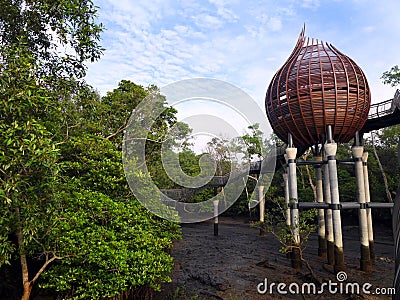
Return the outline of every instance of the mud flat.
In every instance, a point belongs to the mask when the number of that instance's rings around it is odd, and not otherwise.
[[[385,288],[391,288],[394,274],[393,240],[391,228],[374,223],[376,260],[371,274],[364,273],[359,270],[360,247],[358,226],[343,226],[345,260],[347,267],[347,280],[342,281],[343,293],[340,293],[340,285],[331,266],[325,264],[325,260],[317,256],[318,241],[316,233],[311,236],[304,252],[304,256],[314,272],[314,279],[306,267],[299,271],[292,269],[286,255],[279,252],[280,244],[271,234],[261,237],[258,229],[250,227],[248,219],[220,217],[219,236],[213,236],[213,223],[209,221],[193,224],[182,224],[183,239],[175,242],[172,252],[175,262],[171,283],[164,284],[161,293],[155,295],[155,299],[236,299],[240,300],[265,299],[391,299],[391,296],[373,294],[377,292],[385,292]],[[317,293],[323,288],[316,282],[325,283],[324,292],[320,294],[309,293],[306,285],[304,294],[293,294],[289,289],[290,284],[294,290],[298,285],[301,290],[303,284],[316,283]],[[360,294],[345,293],[346,285],[351,292],[349,283],[360,286]],[[260,294],[257,290],[257,285],[266,280],[268,288],[265,294]],[[328,287],[329,281],[338,284],[336,294],[330,293]],[[277,286],[280,282],[283,289],[287,294],[278,293]],[[363,285],[371,294],[362,293]],[[259,289],[266,288],[264,283]],[[272,282],[276,285],[271,287]]]

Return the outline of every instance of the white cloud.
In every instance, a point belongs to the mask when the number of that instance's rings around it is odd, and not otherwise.
[[[324,3],[316,0],[294,1],[290,0],[276,1],[226,1],[222,0],[196,1],[163,1],[149,2],[144,1],[96,0],[100,6],[101,20],[109,28],[103,35],[103,44],[107,49],[103,58],[98,62],[89,66],[88,81],[100,90],[102,94],[115,88],[120,80],[127,79],[143,85],[154,84],[161,86],[178,80],[196,77],[210,77],[228,81],[244,90],[256,99],[260,109],[264,112],[264,98],[266,89],[273,75],[286,60],[292,51],[304,21],[307,25],[306,35],[328,41],[355,60],[363,69],[369,81],[374,102],[383,101],[392,97],[395,89],[382,85],[380,75],[394,64],[399,64],[398,59],[399,40],[395,38],[400,30],[400,19],[396,16],[400,8],[398,1],[390,0],[384,5],[378,5],[366,0],[362,3],[356,2],[338,1],[330,2],[329,10]]]
[[[301,6],[307,8],[311,8],[315,9],[319,7],[320,5],[320,1],[318,0],[303,0],[303,2]]]
[[[375,29],[375,27],[373,26],[366,26],[362,28],[363,32],[368,33],[370,33],[374,31]]]
[[[281,30],[282,26],[282,22],[280,18],[278,17],[271,17],[268,21],[267,23],[269,28],[273,31],[277,31]]]
[[[239,16],[230,9],[226,7],[236,1],[217,0],[209,0],[210,3],[215,5],[216,9],[217,7],[217,12],[219,16],[228,21],[233,22],[237,21],[238,17]]]
[[[214,30],[218,29],[223,26],[223,21],[220,19],[214,16],[206,14],[201,14],[192,17],[196,25],[200,27],[212,30]]]

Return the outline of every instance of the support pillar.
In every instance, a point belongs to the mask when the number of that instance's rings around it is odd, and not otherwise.
[[[330,183],[331,201],[333,222],[334,238],[334,254],[335,260],[334,269],[335,273],[346,270],[346,267],[344,263],[343,240],[342,235],[341,217],[340,204],[339,191],[337,171],[336,154],[337,150],[337,144],[333,141],[332,136],[331,128],[332,127],[328,126],[327,142],[325,145],[325,151],[327,156],[328,162],[329,175]]]
[[[318,252],[318,256],[321,257],[326,258],[327,254],[326,234],[325,225],[325,216],[324,209],[318,209],[318,239],[319,243]],[[323,186],[321,165],[315,165],[316,183],[316,202],[320,203],[324,203],[323,190]],[[322,161],[322,155],[318,155],[314,157],[316,161]]]
[[[286,150],[288,161],[288,168],[289,196],[289,200],[291,208],[291,228],[293,239],[292,255],[291,260],[292,267],[296,269],[300,269],[302,265],[301,259],[300,244],[299,218],[299,216],[297,186],[296,165],[296,160],[297,148],[293,147],[292,138],[289,133],[289,144]]]
[[[286,208],[285,213],[286,225],[289,226],[291,225],[291,216],[289,204],[289,188],[288,177],[288,173],[284,173],[283,175],[284,183],[284,192]]]
[[[358,145],[358,135],[356,135],[356,145],[352,147],[352,155],[353,153],[355,171],[357,190],[357,200],[360,205],[359,214],[359,225],[360,235],[361,249],[360,270],[367,272],[372,272],[372,267],[370,257],[369,243],[368,228],[367,213],[365,192],[365,188],[363,166],[362,158],[364,147]]]
[[[327,247],[327,261],[329,265],[334,265],[335,260],[334,259],[334,240],[333,219],[332,210],[333,209],[329,208],[325,210],[326,237]],[[326,162],[323,166],[324,186],[324,199],[326,204],[330,205],[332,204],[331,199],[330,187],[329,168]]]
[[[291,212],[289,200],[289,191],[288,172],[288,167],[286,167],[286,171],[283,175],[284,184],[284,188],[285,206],[286,206],[285,213],[286,225],[287,225],[289,229],[291,225]],[[291,250],[289,247],[289,251],[286,253],[287,258],[291,258]],[[291,246],[292,244],[291,238],[290,240],[289,238],[286,242],[288,246]],[[284,157],[285,155],[286,164],[287,162],[287,156],[285,153]]]
[[[219,223],[218,216],[219,215],[218,210],[219,201],[218,199],[214,199],[216,200],[213,200],[214,212],[214,236],[218,236],[218,221]],[[219,193],[217,193],[217,189],[215,186],[214,189],[214,194],[215,196]]]
[[[259,205],[260,213],[260,226],[261,224],[260,231],[260,235],[263,236],[264,236],[266,232],[265,231],[265,203],[264,190],[264,186],[260,185],[258,188]]]
[[[373,230],[372,213],[371,208],[367,208],[367,214],[368,232],[369,244],[370,256],[372,264],[374,263],[375,257],[375,252],[374,241]],[[365,197],[366,203],[370,203],[370,192],[369,183],[368,168],[367,164],[368,156],[368,152],[364,151],[362,156],[363,164],[364,183],[365,189]]]
[[[394,206],[392,210],[392,225],[395,250],[394,249],[395,264],[393,286],[397,292],[400,290],[400,197],[400,181],[394,201]],[[400,139],[399,137],[398,146],[398,164],[400,164]],[[398,293],[391,298],[394,300],[398,300]]]

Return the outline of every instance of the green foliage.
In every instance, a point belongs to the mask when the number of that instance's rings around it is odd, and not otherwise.
[[[35,243],[34,238],[39,239],[37,235],[40,230],[50,208],[51,196],[53,189],[52,185],[59,170],[57,163],[58,150],[52,139],[52,134],[46,127],[46,122],[42,120],[43,114],[48,114],[50,119],[56,115],[57,111],[52,105],[50,98],[51,94],[37,83],[31,72],[33,60],[24,47],[2,52],[9,58],[7,65],[0,65],[0,178],[0,209],[2,216],[0,231],[1,240],[0,249],[0,265],[9,264],[11,256],[18,247],[21,251]],[[21,229],[26,238],[21,245],[15,245],[8,237]]]
[[[199,298],[198,294],[191,297],[188,296],[186,291],[186,287],[184,286],[182,287],[177,287],[174,292],[173,299],[174,300],[198,300]]]
[[[350,165],[338,164],[337,167],[339,186],[340,201],[347,202],[353,202],[357,201],[356,196],[356,181],[355,177],[354,166]],[[343,144],[338,144],[337,155],[338,159],[351,159],[352,157],[351,149],[352,145],[351,143],[345,143]],[[348,213],[344,211],[343,213]]]
[[[155,110],[160,110],[160,114],[154,121],[148,129],[147,138],[145,142],[145,162],[152,179],[159,188],[172,188],[174,184],[167,175],[162,165],[161,155],[162,151],[172,151],[176,152],[181,149],[185,149],[188,145],[188,136],[191,131],[188,125],[181,122],[177,122],[176,114],[177,112],[174,108],[167,105],[165,96],[161,95],[159,89],[155,86],[150,86],[146,89],[130,81],[122,80],[119,84],[117,88],[110,92],[102,99],[94,120],[94,124],[100,120],[102,124],[102,129],[100,135],[111,140],[118,145],[118,149],[122,149],[122,132],[127,129],[129,131],[134,129],[127,127],[128,120],[132,112],[141,101],[147,101],[146,97],[159,100],[152,103],[158,107],[148,112],[149,116],[140,116],[148,119],[150,123],[153,119],[153,114]]]
[[[265,145],[263,145],[263,133],[259,128],[259,124],[258,123],[251,125],[247,128],[250,132],[245,133],[242,137],[238,137],[238,142],[242,149],[243,155],[244,153],[248,161],[252,161],[251,160],[253,156],[257,156],[258,159],[262,158],[263,151],[265,147]]]
[[[400,84],[400,69],[398,65],[394,65],[389,71],[385,71],[382,76],[381,79],[383,79],[383,83],[385,84],[389,84],[394,87]]]
[[[149,95],[149,92],[141,86],[127,80],[122,80],[118,85],[118,87],[112,91],[107,93],[107,95],[102,98],[101,103],[98,107],[100,111],[96,111],[96,120],[101,123],[103,127],[102,136],[106,137],[120,132],[124,129],[133,110],[145,97]],[[121,138],[122,134],[118,134],[119,138]],[[117,141],[121,144],[122,139]]]
[[[195,176],[199,175],[201,170],[200,169],[199,160],[200,156],[195,154],[194,152],[189,149],[185,149],[184,151],[180,152],[179,153],[179,161],[182,169],[184,173],[191,176]]]
[[[376,133],[378,137],[377,145],[380,149],[384,149],[385,148],[392,151],[397,151],[397,146],[399,141],[400,133],[400,125],[395,125],[393,126],[387,127],[381,130]]]
[[[382,129],[378,132],[374,141],[376,151],[388,180],[390,191],[394,196],[397,190],[399,181],[400,169],[397,159],[397,147],[398,139],[400,135],[399,125]],[[365,140],[364,150],[369,153],[368,160],[368,169],[370,192],[370,197],[372,202],[387,202],[388,200],[385,192],[385,188],[382,174],[373,150],[371,137]],[[338,168],[339,189],[341,201],[350,202],[357,201],[356,197],[356,184],[354,168],[352,165],[344,165],[340,164]],[[344,144],[339,144],[337,155],[339,159],[350,159],[352,156],[351,151],[352,143],[346,143]],[[373,213],[382,217],[387,214],[387,210],[374,210]]]
[[[89,87],[83,86],[72,95],[73,101],[53,101],[60,92],[51,90],[37,80],[34,70],[36,61],[27,48],[22,45],[11,49],[3,49],[2,53],[7,56],[7,63],[0,66],[0,201],[0,266],[18,263],[15,258],[27,257],[28,261],[45,267],[43,274],[32,273],[33,269],[28,266],[29,279],[41,274],[41,286],[61,293],[65,298],[86,299],[99,299],[118,295],[126,290],[147,286],[158,289],[161,282],[169,280],[168,275],[172,267],[172,258],[166,251],[172,244],[172,239],[179,237],[179,226],[174,223],[159,219],[144,209],[132,195],[124,177],[120,147],[122,136],[121,126],[107,122],[101,123],[96,119],[104,114],[113,119],[112,111],[119,116],[121,111],[117,111],[119,98],[103,100]],[[146,90],[136,85],[139,97],[147,94]],[[126,114],[142,99],[137,99],[130,108],[126,106]],[[155,193],[146,195],[150,199],[156,199]],[[22,238],[19,243],[15,237],[20,233]],[[47,266],[54,259],[58,260]],[[154,128],[153,135],[158,133]]]
[[[283,253],[290,251],[294,240],[293,231],[295,228],[299,228],[300,238],[300,250],[303,250],[306,246],[310,234],[317,229],[317,225],[316,221],[317,211],[316,209],[307,210],[299,212],[299,223],[296,227],[287,225],[285,212],[287,208],[284,197],[276,197],[269,200],[267,203],[265,217],[266,215],[265,223],[257,222],[252,222],[253,227],[261,228],[275,236],[282,246],[280,250]]]
[[[207,147],[206,151],[212,158],[216,163],[216,175],[220,176],[226,174],[230,172],[233,166],[234,160],[234,154],[232,151],[232,145],[228,139],[220,137],[214,137],[207,143]]]
[[[77,299],[98,299],[115,296],[126,290],[136,287],[147,285],[155,289],[159,289],[159,283],[170,280],[168,276],[172,267],[172,259],[164,250],[172,246],[171,239],[179,237],[178,227],[172,223],[162,220],[157,220],[134,200],[117,201],[102,193],[82,190],[78,191],[64,191],[58,195],[65,209],[58,215],[58,225],[51,234],[61,237],[58,242],[62,252],[66,257],[57,265],[52,268],[45,274],[43,287],[51,288],[59,292],[64,292],[66,297]]]
[[[60,78],[68,79],[72,77],[82,78],[85,74],[86,68],[84,63],[87,59],[93,61],[98,59],[102,53],[102,49],[98,43],[102,29],[102,25],[96,23],[96,8],[91,0],[73,0],[69,1],[59,0],[40,0],[34,1],[8,0],[2,2],[0,8],[0,46],[8,48],[17,45],[22,41],[27,45],[27,50],[37,62],[42,62],[35,71],[39,80],[47,79],[46,83],[59,86]]]
[[[85,74],[85,60],[97,60],[102,52],[98,43],[101,26],[95,23],[96,10],[91,1],[33,1],[11,0],[1,2],[0,19],[0,154],[0,209],[2,217],[0,253],[0,266],[15,263],[14,259],[18,257],[22,271],[23,298],[28,300],[33,284],[53,260],[59,259],[58,237],[52,237],[53,230],[58,226],[56,220],[60,203],[55,197],[61,171],[58,161],[59,154],[58,141],[64,134],[62,128],[64,118],[63,103],[70,101],[79,86],[77,79],[81,79]],[[34,257],[42,267],[37,273],[33,273],[29,265]]]
[[[390,192],[393,196],[395,195],[399,184],[400,174],[400,167],[398,161],[398,141],[400,134],[400,129],[399,125],[385,128],[377,132],[377,138],[374,139],[375,149],[387,178]],[[385,191],[384,183],[381,171],[379,168],[378,163],[373,151],[372,140],[369,138],[366,142],[366,150],[370,153],[368,161],[371,195],[371,201],[384,202],[388,201]]]
[[[96,299],[115,296],[127,290],[145,286],[158,289],[161,282],[170,280],[168,276],[172,267],[172,258],[165,251],[172,246],[172,240],[180,236],[179,225],[158,218],[146,210],[133,196],[127,184],[123,169],[121,148],[122,134],[121,126],[107,122],[95,124],[96,114],[112,116],[112,111],[120,117],[135,107],[148,92],[142,87],[124,80],[123,84],[134,89],[131,101],[124,99],[125,103],[117,110],[119,98],[109,92],[105,101],[92,92],[85,90],[83,95],[77,95],[79,101],[71,103],[71,119],[78,124],[69,131],[68,140],[60,146],[60,157],[59,162],[62,167],[62,181],[56,198],[60,204],[57,225],[51,232],[55,236],[53,243],[58,245],[61,254],[64,258],[45,273],[42,287],[53,289],[67,298],[80,299]],[[150,190],[144,190],[146,199],[159,203],[159,196]],[[145,184],[148,179],[139,170],[129,175]],[[87,103],[86,110],[78,109]]]

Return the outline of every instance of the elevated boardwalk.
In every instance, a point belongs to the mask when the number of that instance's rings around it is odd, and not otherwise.
[[[395,125],[400,124],[400,90],[397,90],[393,98],[382,102],[371,105],[367,120],[363,127],[361,131],[363,133],[367,133],[371,131]]]
[[[367,120],[360,133],[367,133],[371,131],[395,125],[400,123],[400,90],[397,90],[393,98],[376,104],[371,105]],[[232,181],[231,172],[222,176],[215,176],[205,185],[201,187],[192,189],[192,188],[173,189],[167,190],[160,190],[167,196],[180,201],[184,202],[198,193],[207,188],[214,187],[222,187],[226,185],[229,179]],[[271,173],[272,170],[262,169],[262,165],[267,166],[271,166],[270,162],[257,161],[250,164],[250,166],[244,166],[242,173],[240,170],[235,172],[233,181],[242,179],[244,177],[250,174],[260,174]],[[276,159],[275,170],[281,168],[284,163],[284,157],[285,149],[281,148],[277,148],[276,151],[272,157],[268,156],[268,159]],[[298,149],[298,156],[300,156],[307,149]]]
[[[220,176],[213,176],[211,180],[208,183],[201,187],[197,188],[165,189],[161,189],[161,193],[162,192],[169,197],[181,202],[185,202],[190,198],[207,188],[211,188],[222,187],[226,185],[230,181],[231,183],[236,181],[241,180],[249,175],[269,174],[273,174],[276,170],[282,167],[282,163],[280,160],[284,159],[285,148],[276,148],[267,157],[264,161],[256,161],[244,166],[240,169],[230,173]]]

